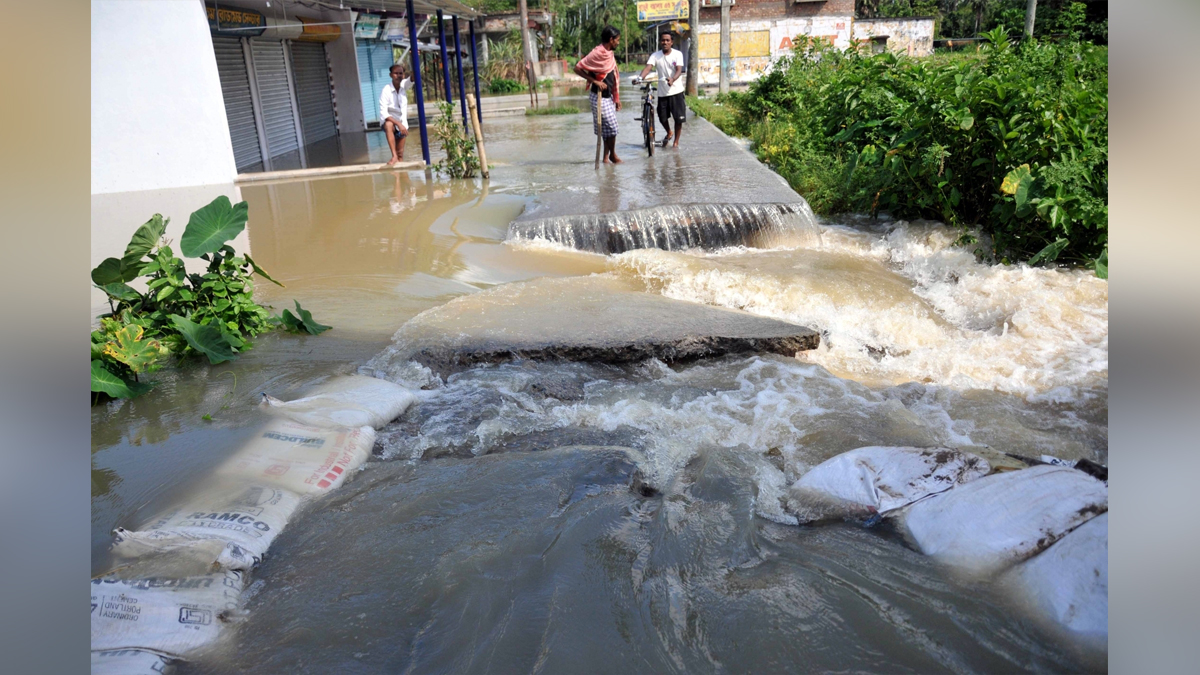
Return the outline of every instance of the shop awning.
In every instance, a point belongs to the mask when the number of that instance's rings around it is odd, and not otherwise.
[[[456,16],[466,19],[473,19],[482,15],[483,13],[457,0],[413,0],[415,13],[431,15],[436,13],[440,8],[446,16]],[[363,7],[358,7],[353,3],[348,3],[351,7],[369,12],[406,12],[406,0],[372,0]]]

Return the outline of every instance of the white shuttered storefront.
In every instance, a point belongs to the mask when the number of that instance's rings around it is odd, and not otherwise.
[[[240,38],[213,35],[212,39],[219,73],[237,171],[261,169],[262,157],[249,76]]]
[[[299,150],[299,145],[298,119],[284,49],[285,45],[282,41],[257,38],[251,38],[250,43],[255,79],[269,156],[273,158]]]
[[[325,48],[322,43],[291,42],[291,52],[293,72],[302,131],[306,145],[338,135],[338,131]]]

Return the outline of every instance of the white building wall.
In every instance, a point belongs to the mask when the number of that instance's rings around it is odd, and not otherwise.
[[[237,173],[225,113],[224,102],[206,17],[201,0],[91,0],[91,169],[93,194],[232,183]]]

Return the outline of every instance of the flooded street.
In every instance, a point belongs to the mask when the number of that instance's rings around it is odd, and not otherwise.
[[[982,265],[943,225],[848,218],[834,222],[791,213],[778,228],[735,245],[596,253],[562,235],[529,236],[534,221],[682,204],[803,204],[784,182],[702,120],[690,120],[679,151],[644,157],[627,106],[617,149],[626,163],[593,171],[590,115],[486,119],[491,182],[432,179],[421,173],[380,173],[223,189],[249,202],[248,230],[236,243],[287,288],[259,283],[255,297],[278,313],[295,299],[333,330],[318,337],[272,333],[236,362],[162,370],[151,395],[92,408],[92,568],[99,575],[119,565],[109,550],[114,526],[135,527],[198,489],[265,421],[259,394],[293,399],[335,374],[377,375],[413,389],[419,402],[379,432],[372,459],[345,486],[297,511],[252,576],[244,610],[215,647],[176,669],[181,673],[570,672],[1056,672],[1106,668],[1106,652],[1072,642],[1036,621],[994,579],[960,578],[909,547],[887,524],[800,526],[787,508],[788,489],[806,470],[839,453],[866,445],[936,446],[1108,462],[1108,285],[1090,272]],[[513,335],[569,335],[580,328],[556,319],[547,299],[518,284],[545,277],[570,279],[592,293],[647,293],[789,321],[819,331],[822,346],[798,356],[734,355],[682,364],[510,361],[440,373],[412,362],[403,347],[431,308],[452,327],[459,307],[504,304],[522,319],[507,328]],[[147,216],[148,199],[95,205],[110,232],[114,251]],[[188,215],[217,192],[176,207],[167,236],[178,238]],[[629,303],[627,322],[653,328],[657,316]],[[506,241],[512,222],[526,225],[523,238]],[[446,304],[477,293],[477,303]]]

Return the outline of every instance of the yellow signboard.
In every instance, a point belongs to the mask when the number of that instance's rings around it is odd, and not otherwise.
[[[684,0],[649,0],[637,2],[638,22],[661,21],[675,19],[688,19],[688,2]]]
[[[770,56],[770,31],[742,31],[730,33],[730,58],[736,58]],[[719,33],[705,33],[700,35],[699,51],[699,59],[720,59],[720,38]]]

